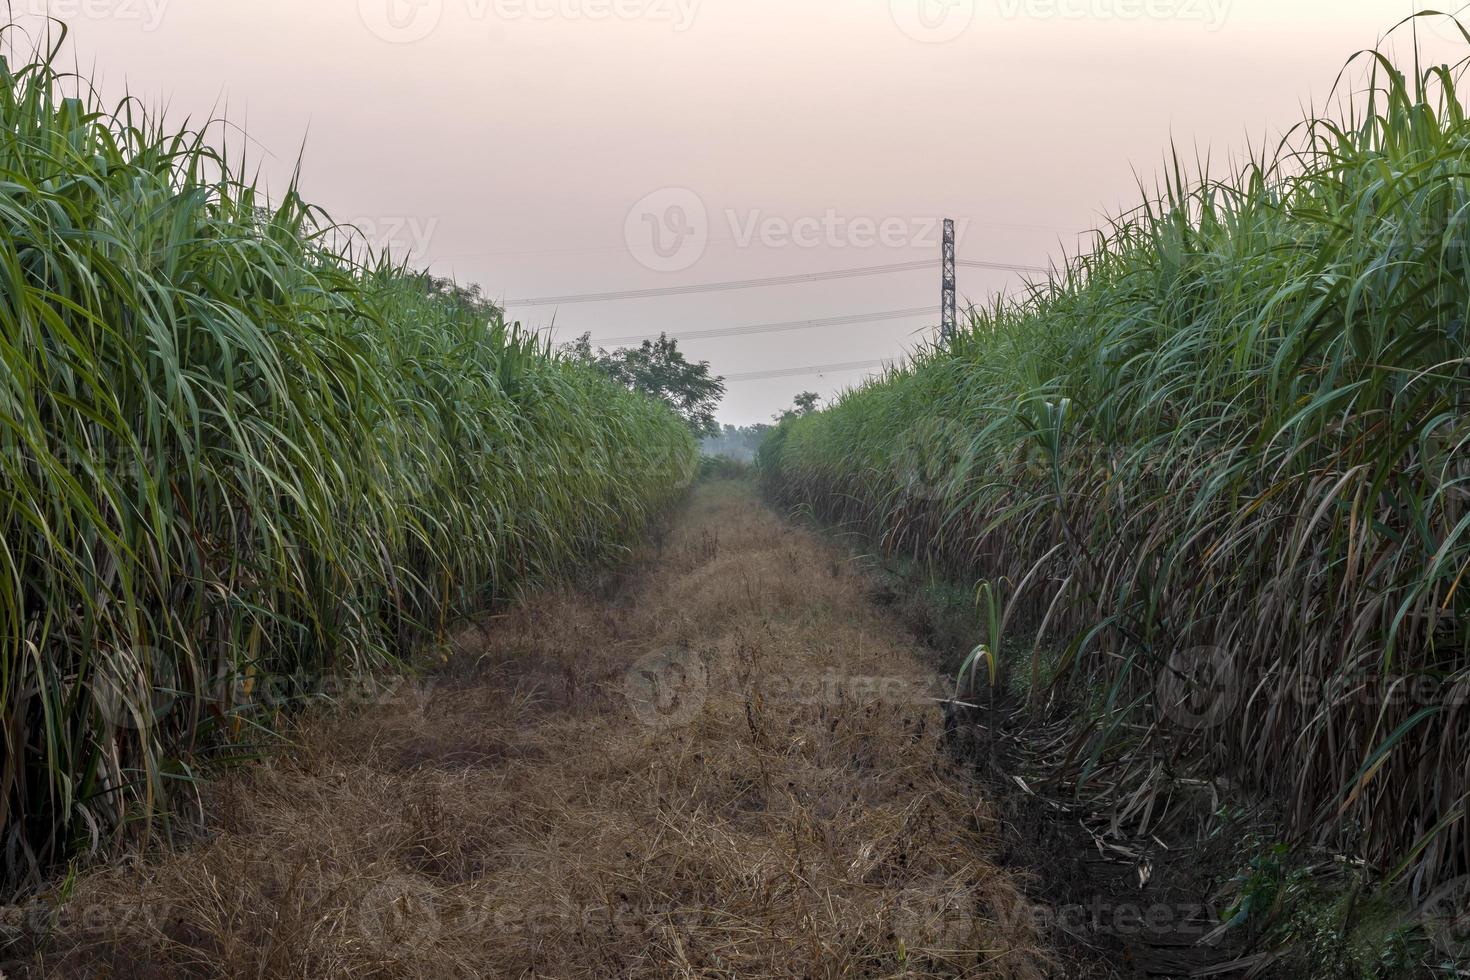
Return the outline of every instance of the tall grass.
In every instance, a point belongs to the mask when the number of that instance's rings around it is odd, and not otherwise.
[[[255,685],[282,676],[297,694],[323,675],[359,675],[396,667],[452,615],[503,595],[511,585],[609,556],[694,475],[693,437],[667,408],[554,356],[545,343],[434,281],[336,246],[343,233],[292,191],[270,204],[206,131],[174,130],[131,99],[108,108],[83,80],[57,71],[60,42],[16,68],[0,62],[0,704],[0,826],[12,885],[49,861],[151,823],[191,781],[190,750],[250,736]]]
[[[1345,99],[1338,118],[1314,118],[1228,179],[1188,178],[1176,161],[1166,187],[1098,236],[1095,247],[1022,299],[977,312],[950,345],[919,351],[911,364],[846,394],[829,411],[784,423],[762,449],[764,476],[779,497],[880,536],[886,547],[989,582],[1005,596],[1010,637],[1023,622],[1041,635],[1000,657],[1038,699],[1061,688],[1098,707],[1083,756],[1099,757],[1120,740],[1148,759],[1149,778],[1167,778],[1180,750],[1283,801],[1290,824],[1307,839],[1358,854],[1424,892],[1470,871],[1470,629],[1470,327],[1470,129],[1451,69],[1402,70],[1372,51],[1355,57],[1345,78],[1367,83]]]

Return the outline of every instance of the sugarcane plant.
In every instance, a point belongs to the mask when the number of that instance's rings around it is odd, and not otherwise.
[[[669,408],[565,359],[473,294],[394,263],[300,198],[297,181],[273,196],[251,179],[223,121],[179,129],[132,97],[109,106],[84,78],[60,70],[64,28],[36,47],[10,27],[0,68],[0,529],[0,826],[9,885],[23,884],[51,862],[145,832],[188,797],[198,766],[256,740],[262,709],[324,688],[320,680],[400,670],[456,615],[487,606],[517,585],[613,557],[694,475],[694,438]],[[278,696],[261,704],[266,679]]]
[[[1364,52],[1344,72],[1339,109],[1307,120],[1223,180],[1173,158],[1164,184],[1098,234],[1092,247],[1019,295],[977,310],[955,338],[916,350],[910,362],[848,392],[825,412],[785,421],[761,449],[763,478],[776,498],[865,531],[893,553],[940,565],[958,580],[1016,583],[1006,604],[1058,653],[1058,669],[1043,672],[1034,653],[1019,673],[1105,718],[1095,729],[1171,740],[1168,758],[1184,758],[1278,800],[1301,838],[1329,844],[1409,883],[1421,895],[1470,871],[1470,580],[1470,133],[1454,65],[1400,67],[1383,52]],[[936,473],[911,460],[949,461]],[[1111,751],[1094,737],[1083,754]]]

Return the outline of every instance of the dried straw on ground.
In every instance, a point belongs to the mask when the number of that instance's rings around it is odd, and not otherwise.
[[[83,879],[40,971],[58,975],[262,977],[1038,977],[1046,974],[1035,928],[1013,879],[986,860],[993,825],[981,800],[940,748],[941,717],[912,638],[867,605],[867,583],[836,550],[774,518],[738,483],[702,488],[664,543],[609,600],[569,593],[543,596],[461,634],[449,664],[435,682],[394,703],[304,728],[297,751],[215,787],[209,837],[186,851]]]

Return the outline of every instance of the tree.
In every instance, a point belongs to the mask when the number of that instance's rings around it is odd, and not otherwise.
[[[414,277],[421,282],[426,295],[450,299],[476,315],[491,318],[503,312],[497,305],[484,297],[481,287],[477,284],[461,285],[449,278],[437,277],[426,271]]]
[[[807,391],[799,394],[795,397],[793,408],[787,409],[772,417],[778,423],[790,418],[796,418],[816,412],[821,398],[818,394]]]
[[[720,432],[715,420],[715,411],[725,392],[724,378],[711,375],[708,361],[691,362],[678,350],[676,341],[663,334],[656,341],[650,340],[635,348],[620,348],[611,352],[600,348],[593,350],[589,332],[563,348],[565,356],[593,365],[610,377],[632,389],[663,400],[686,422],[697,437],[711,436]]]

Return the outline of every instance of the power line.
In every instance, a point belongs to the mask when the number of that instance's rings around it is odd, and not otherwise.
[[[836,270],[825,272],[665,287],[625,291],[507,300],[505,306],[522,306],[568,304],[699,293],[802,283],[917,270],[931,267],[933,263],[925,261]]]
[[[807,320],[751,325],[667,334],[670,339],[683,341],[748,335],[753,334],[792,331],[895,319],[932,314],[936,311],[934,307],[919,307],[878,313],[845,315]],[[662,334],[642,335],[597,339],[599,345],[626,344],[658,339]]]
[[[628,244],[519,250],[477,251],[439,254],[436,260],[447,261],[461,259],[474,259],[562,254],[603,253],[629,253],[633,251]],[[992,222],[976,223],[971,222],[965,232],[978,230],[995,229],[1042,231],[1064,236],[1071,235],[1078,237],[1095,235],[1095,230],[1021,223]],[[743,247],[749,243],[744,235],[709,239],[706,244],[712,246],[737,244]]]
[[[723,376],[726,382],[750,381],[784,377],[862,370],[893,365],[898,361],[891,359],[842,363],[738,374]]]
[[[505,308],[521,306],[563,305],[713,292],[834,280],[921,270],[932,269],[932,261],[912,262],[834,270],[823,272],[644,289],[507,300],[502,303]],[[968,267],[1001,271],[1046,273],[1044,268],[969,260],[958,264]]]
[[[1003,263],[975,260],[957,260],[956,265],[963,267],[978,268],[996,271],[1005,271],[1021,273],[1048,274],[1051,270],[1045,267]]]

